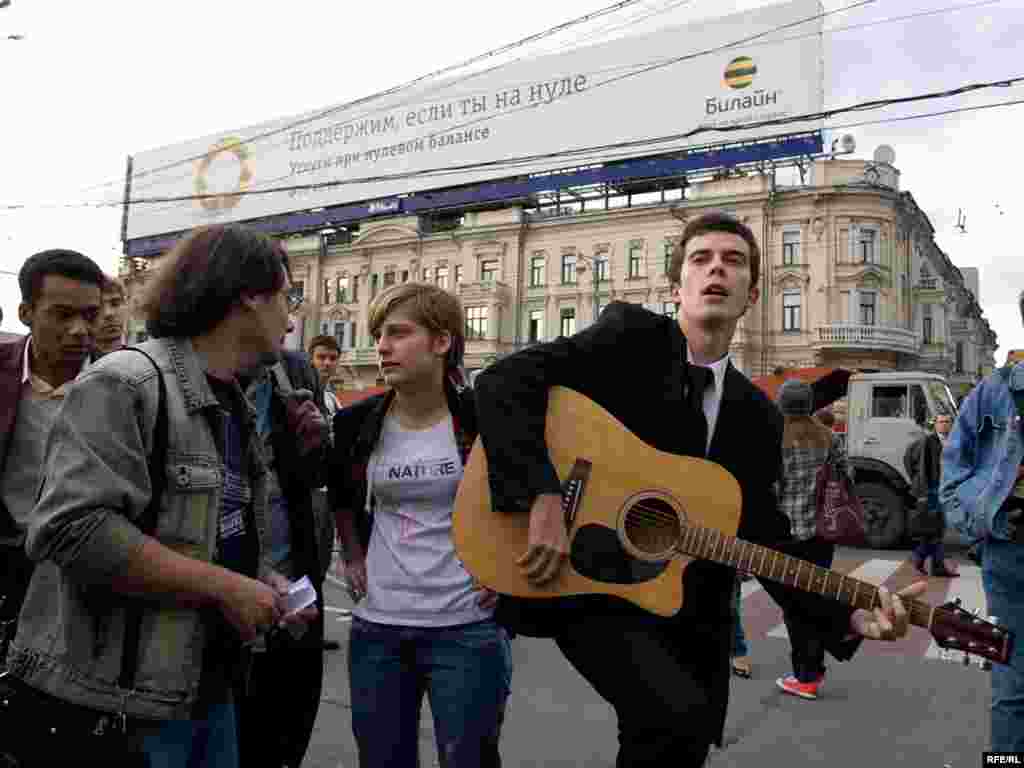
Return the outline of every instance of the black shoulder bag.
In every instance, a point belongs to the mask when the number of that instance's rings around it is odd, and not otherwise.
[[[148,760],[142,750],[137,730],[138,724],[153,722],[130,719],[124,709],[117,713],[105,712],[80,706],[41,692],[25,684],[6,670],[0,673],[0,762],[0,768],[33,768],[59,764],[56,760],[70,756],[83,763],[119,768],[147,768]],[[158,377],[158,403],[148,467],[152,491],[151,498],[139,522],[139,529],[149,536],[155,531],[162,497],[166,488],[166,461],[168,446],[168,426],[166,385],[160,368],[149,354],[135,347],[125,347],[146,356],[156,369]],[[125,702],[133,693],[137,673],[143,606],[140,600],[128,600],[119,684]]]

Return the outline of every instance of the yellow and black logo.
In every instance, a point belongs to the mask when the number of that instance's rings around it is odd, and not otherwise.
[[[743,56],[733,59],[728,65],[724,74],[724,84],[733,89],[742,89],[748,87],[752,82],[757,72],[757,68],[754,62],[750,57]]]

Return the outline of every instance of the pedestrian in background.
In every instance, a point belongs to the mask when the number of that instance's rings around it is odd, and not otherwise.
[[[912,530],[916,528],[918,541],[911,555],[913,567],[920,574],[927,577],[926,562],[930,560],[930,576],[947,578],[959,576],[957,570],[946,559],[943,541],[945,527],[938,499],[940,480],[942,451],[954,423],[951,415],[941,414],[935,418],[933,431],[922,436],[907,447],[903,459],[905,468],[911,480],[911,490],[916,500]]]
[[[108,275],[104,275],[104,281],[102,289],[102,309],[95,332],[95,351],[92,359],[98,359],[105,355],[122,347],[125,341],[125,316],[127,308],[125,287],[121,281]]]
[[[789,379],[779,389],[777,400],[784,419],[782,446],[782,469],[779,484],[779,506],[790,521],[792,537],[799,542],[795,556],[825,568],[831,568],[836,546],[816,536],[817,506],[817,479],[819,471],[826,462],[832,461],[837,472],[850,474],[844,450],[833,439],[832,431],[813,416],[814,395],[811,385],[799,380]],[[791,645],[792,674],[776,680],[778,687],[788,694],[815,700],[825,679],[825,647],[816,628],[803,617],[784,610],[784,618]]]

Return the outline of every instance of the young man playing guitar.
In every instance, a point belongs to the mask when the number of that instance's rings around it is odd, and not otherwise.
[[[605,536],[576,537],[571,554],[562,504],[562,486],[545,444],[545,419],[550,386],[573,388],[607,410],[635,435],[660,451],[709,459],[727,469],[738,480],[743,500],[738,537],[800,556],[773,490],[781,464],[782,417],[776,407],[728,361],[728,350],[738,321],[758,298],[759,248],[749,227],[723,214],[707,214],[688,223],[671,264],[670,278],[679,308],[678,323],[629,303],[612,302],[593,325],[579,333],[528,348],[490,365],[476,380],[479,428],[488,464],[493,507],[500,511],[529,514],[529,550],[511,553],[534,587],[555,587],[570,555],[575,569],[616,581],[650,567],[628,559],[612,530]],[[567,659],[618,713],[620,746],[617,768],[660,766],[694,768],[703,765],[712,743],[721,745],[728,698],[732,623],[730,607],[735,570],[710,561],[694,561],[685,569],[683,610],[666,619],[611,596],[593,595],[548,600],[501,597],[496,619],[521,634],[554,638]],[[787,612],[798,612],[819,628],[826,648],[840,661],[852,657],[862,637],[891,641],[906,635],[908,619],[900,599],[880,590],[881,607],[872,612],[857,610],[765,580],[764,587]],[[900,593],[911,597],[925,589],[921,583]]]

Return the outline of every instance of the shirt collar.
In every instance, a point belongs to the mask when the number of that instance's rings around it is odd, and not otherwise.
[[[23,367],[21,381],[22,385],[32,382],[34,374],[31,370],[31,352],[32,336],[29,335],[25,348],[23,359]],[[39,384],[40,391],[44,388],[48,388],[47,391],[62,396],[70,382],[67,382],[59,387],[51,387],[39,377],[35,377]],[[89,355],[84,359],[79,371],[79,375],[89,367],[91,361]]]
[[[714,378],[714,385],[716,393],[721,393],[724,387],[724,377],[730,361],[730,357],[728,353],[712,363],[702,366],[711,370]],[[689,364],[696,365],[693,358],[691,350],[687,346],[687,360]]]
[[[30,350],[32,339],[31,334],[27,340],[24,351],[23,360],[23,365],[21,383],[24,384],[30,381],[31,372],[30,369]]]

